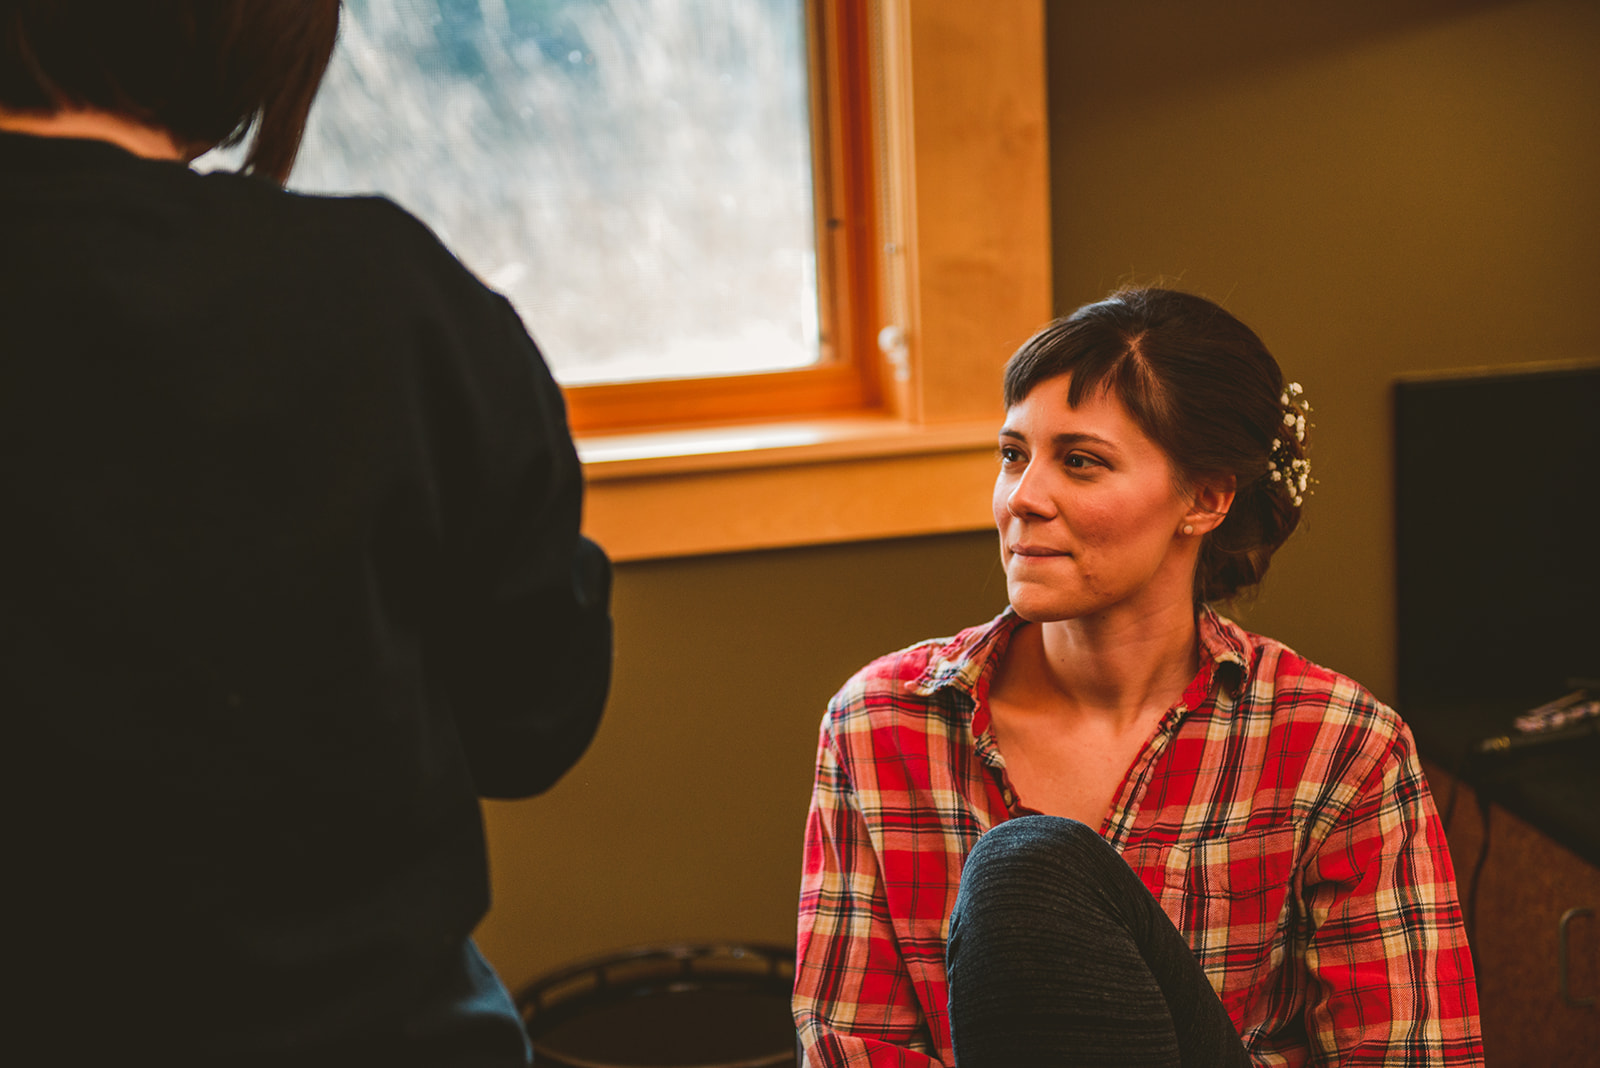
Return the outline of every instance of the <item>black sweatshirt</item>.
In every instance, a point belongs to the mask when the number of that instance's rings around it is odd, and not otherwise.
[[[68,1027],[73,1046],[114,1035],[117,1061],[149,1039],[166,1050],[248,1049],[346,1039],[393,1026],[488,907],[479,796],[519,797],[545,790],[578,758],[594,733],[606,694],[611,653],[608,562],[578,534],[582,480],[556,385],[512,309],[464,269],[419,222],[381,198],[305,198],[254,180],[138,158],[106,143],[0,135],[0,684],[9,781],[17,786],[7,881],[21,891],[6,968],[27,987],[7,1037]]]

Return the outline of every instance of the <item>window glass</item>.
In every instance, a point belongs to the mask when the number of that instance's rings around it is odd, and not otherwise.
[[[316,192],[383,192],[425,220],[471,268],[514,302],[563,384],[748,373],[803,367],[819,361],[819,328],[804,0],[347,0],[341,40],[313,113],[290,188]]]

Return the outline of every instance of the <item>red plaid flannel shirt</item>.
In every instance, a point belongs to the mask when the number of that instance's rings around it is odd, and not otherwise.
[[[1201,670],[1130,768],[1101,829],[1188,939],[1257,1065],[1482,1065],[1475,983],[1446,842],[1407,727],[1360,686],[1206,610],[1200,615]],[[991,624],[883,657],[856,675],[834,699],[823,722],[814,792],[806,833],[794,1009],[810,1066],[952,1064],[943,963],[948,922],[965,856],[985,829],[1027,811],[1011,787],[990,728],[986,694],[993,667],[1020,620],[1008,610]]]

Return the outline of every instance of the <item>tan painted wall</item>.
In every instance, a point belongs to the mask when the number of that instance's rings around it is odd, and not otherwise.
[[[1396,372],[1600,356],[1600,6],[1590,1],[1509,3],[1373,0],[1296,5],[1240,0],[1052,1],[1049,9],[1056,300],[1066,310],[1122,282],[1166,276],[1223,302],[1257,329],[1315,404],[1315,490],[1308,527],[1288,545],[1246,621],[1390,696],[1394,686],[1388,385]],[[817,722],[828,694],[870,656],[986,618],[1004,602],[989,534],[970,535],[622,566],[616,592],[619,653],[614,697],[593,751],[547,798],[489,807],[497,902],[479,937],[512,986],[560,963],[630,944],[673,939],[790,939],[800,843]],[[1486,429],[1484,448],[1517,448]]]

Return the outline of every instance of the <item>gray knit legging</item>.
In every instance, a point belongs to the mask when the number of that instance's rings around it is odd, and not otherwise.
[[[1051,816],[1026,816],[1003,822],[981,837],[966,862],[950,925],[947,954],[950,1023],[957,1068],[1054,1068],[1058,1066],[1211,1068],[1250,1065],[1250,1058],[1187,944],[1131,869],[1097,833],[1077,821]]]

